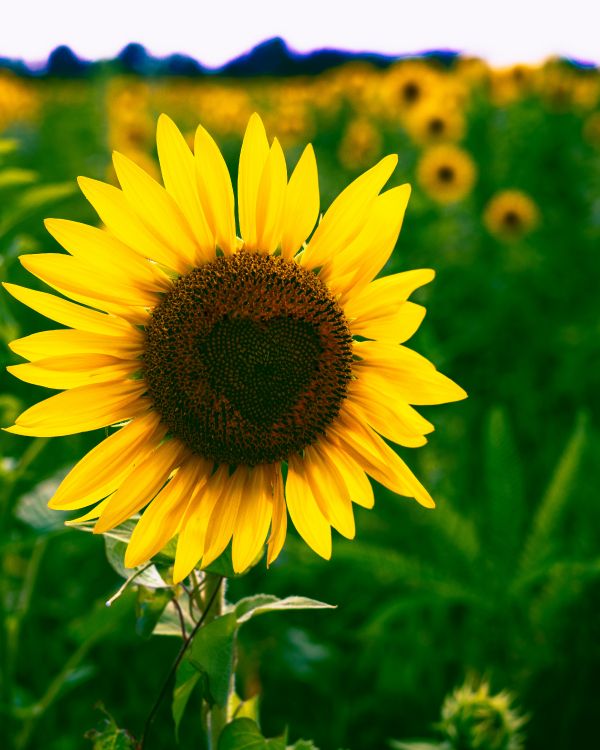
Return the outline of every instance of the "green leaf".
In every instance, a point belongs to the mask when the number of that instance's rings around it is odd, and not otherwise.
[[[172,599],[172,592],[168,589],[155,589],[139,586],[138,590],[136,608],[136,631],[142,638],[149,638],[152,634],[158,621],[167,605]]]
[[[175,732],[177,741],[179,741],[179,727],[190,697],[194,689],[202,675],[189,661],[183,660],[177,669],[173,694],[172,709],[172,713],[175,725]]]
[[[0,171],[0,190],[31,184],[33,182],[37,179],[37,175],[34,171],[17,168],[11,168]]]
[[[44,209],[57,202],[73,195],[76,191],[76,187],[72,183],[44,185],[32,187],[19,196],[17,200],[13,202],[9,213],[0,223],[0,238],[12,231],[38,211]]]
[[[287,746],[287,750],[319,750],[312,740],[299,739],[292,745]]]
[[[0,155],[2,156],[14,152],[18,149],[19,143],[16,139],[0,138]]]
[[[173,636],[181,638],[182,636],[181,622],[179,614],[172,600],[162,612],[153,630],[153,635]],[[181,600],[180,606],[184,621],[188,632],[193,628],[194,623],[190,615],[186,600]]]
[[[105,548],[108,561],[115,571],[122,577],[126,579],[126,585],[133,583],[151,588],[165,588],[169,586],[160,575],[154,564],[145,564],[131,568],[125,567],[124,560],[127,544],[123,541],[116,539],[109,535],[104,535]]]
[[[252,719],[246,718],[239,718],[226,725],[220,735],[218,745],[218,750],[286,750],[286,742],[285,737],[269,739],[264,738],[257,724]]]
[[[245,598],[241,600],[235,605],[234,610],[238,623],[242,624],[248,621],[255,616],[275,611],[296,610],[321,609],[332,609],[336,606],[304,597],[296,596],[292,596],[281,599],[275,596],[263,594],[259,594],[254,596]]]
[[[587,439],[587,415],[579,413],[574,430],[565,448],[549,485],[534,517],[530,533],[525,543],[524,550],[521,560],[521,568],[523,575],[527,576],[551,553],[556,542],[555,535],[560,528],[561,521],[576,480]]]
[[[395,740],[389,740],[389,746],[394,750],[451,750],[450,746],[445,742],[413,741],[408,741],[404,742]]]
[[[125,730],[119,728],[113,718],[103,709],[106,717],[98,728],[90,731],[85,734],[85,738],[91,740],[93,744],[93,750],[136,750],[137,744],[132,736]]]
[[[492,557],[496,566],[509,564],[514,561],[522,540],[522,533],[525,505],[522,470],[519,454],[516,448],[506,413],[501,408],[494,408],[488,415],[485,433],[485,476],[487,520],[487,531],[485,543],[486,557]]]
[[[234,612],[217,618],[201,628],[194,637],[185,658],[192,663],[195,668],[205,676],[205,698],[210,705],[216,704],[221,707],[226,706],[233,668],[234,643],[238,624]]]
[[[39,531],[47,531],[60,529],[64,527],[64,518],[62,514],[48,508],[47,505],[66,473],[66,470],[60,470],[47,479],[34,486],[32,490],[25,494],[18,500],[15,511],[16,517],[29,526]]]

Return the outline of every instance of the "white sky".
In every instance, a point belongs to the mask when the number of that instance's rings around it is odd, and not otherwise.
[[[282,36],[292,48],[302,52],[323,47],[405,54],[436,48],[452,49],[480,56],[497,65],[519,62],[537,62],[555,53],[600,64],[600,0],[0,0],[0,55],[36,62],[44,60],[55,46],[67,43],[78,55],[90,59],[113,57],[129,42],[140,42],[157,56],[178,52],[189,54],[208,66],[217,66],[250,49],[253,45],[273,36]]]

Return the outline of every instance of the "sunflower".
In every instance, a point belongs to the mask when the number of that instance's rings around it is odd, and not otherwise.
[[[501,239],[512,240],[520,239],[535,228],[539,220],[539,211],[533,200],[524,192],[517,190],[506,190],[498,193],[490,200],[484,211],[484,223],[491,234]]]
[[[407,114],[405,124],[407,132],[416,143],[425,145],[434,143],[459,141],[463,137],[465,129],[465,121],[462,112],[458,106],[441,98],[433,98],[416,107]]]
[[[54,436],[118,426],[71,469],[49,504],[53,509],[72,510],[92,506],[82,519],[96,519],[95,532],[106,532],[144,509],[128,544],[126,564],[132,567],[147,561],[178,534],[173,578],[182,581],[199,562],[205,568],[230,545],[234,570],[244,572],[268,542],[267,564],[277,558],[285,539],[287,514],[308,545],[325,559],[331,556],[331,527],[350,539],[355,533],[352,503],[371,508],[375,499],[367,474],[393,491],[432,508],[432,498],[384,438],[406,447],[422,446],[433,426],[412,407],[463,399],[466,393],[403,343],[417,330],[426,310],[407,297],[434,277],[433,270],[414,270],[374,280],[394,249],[410,192],[407,184],[380,193],[396,165],[398,157],[388,156],[349,185],[334,202],[313,231],[320,211],[317,169],[313,148],[307,145],[288,181],[285,157],[276,138],[270,146],[261,119],[251,116],[241,148],[238,177],[239,238],[234,213],[234,193],[228,169],[216,143],[201,125],[197,130],[193,155],[175,124],[163,114],[158,121],[157,147],[165,188],[117,152],[113,163],[122,189],[83,177],[78,184],[104,224],[102,229],[60,219],[46,220],[47,230],[69,252],[22,256],[23,266],[66,298],[9,284],[5,286],[16,299],[69,328],[38,333],[13,341],[12,350],[29,361],[8,369],[25,382],[65,390],[27,409],[7,431],[21,435]]]
[[[428,148],[424,153],[417,166],[417,180],[424,191],[435,201],[442,204],[452,203],[462,200],[472,189],[476,179],[476,167],[470,155],[464,150],[452,144],[439,144]]]
[[[346,169],[351,170],[363,168],[381,154],[382,146],[382,139],[378,129],[366,118],[355,118],[348,124],[338,150],[338,158],[340,162]]]

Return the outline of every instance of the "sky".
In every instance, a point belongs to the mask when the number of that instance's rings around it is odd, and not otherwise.
[[[556,54],[600,64],[600,0],[297,0],[107,0],[1,0],[0,56],[42,63],[54,47],[66,43],[83,59],[113,58],[128,42],[139,42],[156,56],[183,52],[214,68],[245,52],[258,43],[274,36],[282,36],[293,49],[304,52],[325,47],[396,54],[409,54],[432,49],[449,49],[482,57],[497,66],[520,62],[537,62]]]

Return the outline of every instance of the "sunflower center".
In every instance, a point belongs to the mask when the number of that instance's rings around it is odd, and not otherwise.
[[[351,335],[344,314],[323,282],[314,273],[304,270],[296,262],[257,253],[241,252],[232,256],[218,258],[178,279],[153,312],[145,333],[144,372],[150,398],[171,432],[197,454],[219,463],[252,465],[284,460],[317,440],[338,415],[350,379],[352,358]]]
[[[415,81],[409,81],[404,84],[402,91],[402,97],[405,102],[410,104],[416,102],[420,97],[421,92],[419,84]]]
[[[503,221],[506,226],[511,229],[516,229],[520,226],[521,222],[521,218],[517,212],[511,209],[504,214]]]
[[[439,168],[437,172],[438,178],[442,183],[449,183],[453,181],[455,175],[454,170],[452,167],[444,165]]]
[[[429,132],[433,135],[441,135],[445,129],[445,125],[444,120],[439,117],[433,117],[429,122]]]

